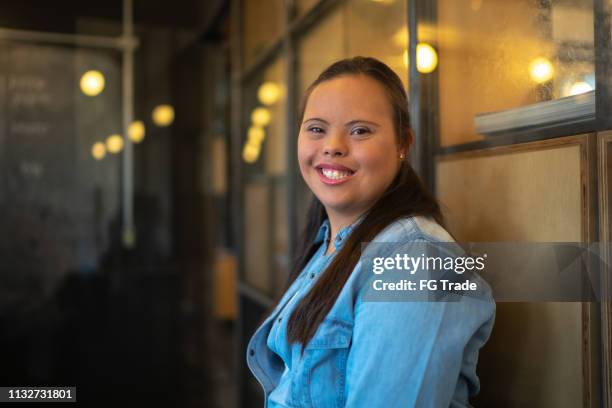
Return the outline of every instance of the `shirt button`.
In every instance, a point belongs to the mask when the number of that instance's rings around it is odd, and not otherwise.
[[[282,318],[283,317],[279,317],[277,321],[280,322],[281,322]]]
[[[314,279],[315,275],[314,273],[311,273],[310,276],[311,279]]]
[[[250,349],[249,351],[249,355],[252,356],[256,355],[255,354],[255,353],[254,349]]]

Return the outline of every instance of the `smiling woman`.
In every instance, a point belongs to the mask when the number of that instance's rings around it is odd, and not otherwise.
[[[336,236],[338,229],[348,225],[372,206],[388,187],[398,172],[407,147],[409,134],[405,134],[402,145],[398,143],[393,121],[392,108],[384,89],[373,79],[366,75],[344,75],[323,82],[311,90],[303,115],[304,119],[298,139],[298,160],[303,178],[310,189],[326,208],[327,215],[330,219],[332,237]]]
[[[478,282],[479,292],[454,301],[406,302],[368,301],[363,298],[367,283],[374,275],[363,266],[361,246],[373,241],[406,244],[417,242],[439,243],[452,240],[444,225],[439,205],[415,173],[406,159],[412,140],[406,94],[400,79],[388,66],[373,58],[356,57],[334,63],[322,73],[306,91],[303,103],[297,153],[302,176],[314,195],[303,236],[285,293],[249,342],[247,360],[249,367],[264,389],[266,407],[428,407],[469,406],[469,398],[479,391],[476,363],[479,350],[487,340],[492,330],[495,308],[488,285],[476,273],[471,279]]]

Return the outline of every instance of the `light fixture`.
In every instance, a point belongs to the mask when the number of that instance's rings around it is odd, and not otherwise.
[[[438,62],[438,56],[436,51],[429,43],[422,42],[417,45],[416,55],[417,53],[417,68],[418,72],[426,74],[433,72],[437,68]]]
[[[569,91],[569,96],[572,96],[581,94],[589,92],[593,90],[592,86],[588,83],[584,81],[578,81],[572,85]]]
[[[95,96],[101,93],[105,86],[105,80],[104,75],[100,72],[96,70],[90,70],[83,74],[80,80],[80,87],[83,93],[88,96]]]
[[[106,153],[106,148],[103,142],[97,142],[95,143],[94,143],[91,149],[91,153],[95,160],[101,160],[105,157]]]
[[[250,143],[259,145],[264,140],[265,136],[265,132],[263,128],[259,126],[251,126],[248,130],[247,134],[248,142]]]
[[[273,105],[280,99],[281,89],[279,85],[275,82],[267,81],[260,86],[258,90],[258,98],[261,103],[267,106]]]
[[[174,120],[175,113],[174,112],[174,108],[170,105],[166,104],[162,104],[155,107],[152,113],[152,117],[153,121],[157,126],[162,127],[166,127],[172,124]]]
[[[142,142],[145,136],[145,124],[141,121],[133,121],[128,128],[128,135],[130,139],[133,143],[138,143]]]
[[[106,148],[108,152],[114,154],[118,153],[123,149],[124,145],[124,141],[121,135],[115,134],[109,136],[106,140]]]
[[[531,78],[536,83],[540,84],[544,83],[548,81],[552,78],[554,74],[554,70],[552,65],[550,61],[546,58],[542,57],[538,57],[531,61],[529,66],[529,70]]]
[[[250,143],[246,143],[243,148],[242,156],[245,162],[249,163],[253,163],[258,159],[260,151],[260,149],[259,145],[257,145]]]
[[[259,108],[254,109],[251,115],[251,120],[253,124],[262,127],[267,125],[270,123],[271,117],[270,111],[268,109],[261,107],[257,107]]]

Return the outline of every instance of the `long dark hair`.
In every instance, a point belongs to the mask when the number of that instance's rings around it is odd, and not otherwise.
[[[444,221],[439,204],[414,171],[406,159],[393,181],[352,232],[343,246],[309,292],[298,304],[288,320],[288,341],[301,343],[303,351],[321,323],[330,311],[361,255],[361,243],[370,241],[387,226],[399,218],[419,215],[431,217],[444,227]],[[314,88],[321,83],[341,76],[352,75],[364,75],[376,80],[383,86],[394,110],[394,123],[398,145],[408,150],[412,136],[406,92],[400,79],[388,66],[376,59],[367,57],[355,57],[336,62],[323,71],[305,92],[302,102],[299,123],[303,120],[304,110],[309,97]],[[317,248],[314,242],[318,229],[327,216],[324,205],[314,196],[307,215],[307,222],[301,237],[296,256],[293,262],[287,288],[292,284],[314,254]]]

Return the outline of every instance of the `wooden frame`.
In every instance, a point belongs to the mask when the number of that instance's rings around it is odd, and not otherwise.
[[[603,244],[604,252],[604,260],[608,266],[612,261],[612,254],[608,252],[609,246],[612,242],[612,214],[610,211],[612,204],[610,200],[612,178],[608,171],[608,167],[612,165],[612,158],[608,154],[608,147],[612,145],[612,131],[608,131],[599,135],[598,139],[599,165],[598,169],[599,189],[600,221],[600,239]],[[601,306],[602,368],[602,382],[603,388],[602,392],[603,406],[608,408],[612,407],[612,302],[608,301],[602,301]],[[612,297],[612,293],[608,292],[612,284],[612,278],[604,273],[602,285],[604,289],[604,300],[608,300]]]
[[[581,237],[583,242],[596,242],[598,238],[598,208],[602,208],[597,192],[603,190],[604,182],[598,175],[597,163],[602,161],[597,158],[597,135],[593,133],[536,141],[527,143],[492,147],[486,149],[466,151],[436,156],[438,162],[448,161],[467,158],[490,157],[514,153],[554,149],[575,145],[580,148],[580,175],[582,196],[581,197]],[[602,325],[608,325],[608,343],[610,338],[610,309],[608,304],[607,324],[605,318],[600,322],[600,305],[596,303],[582,302],[582,348],[583,408],[590,408],[600,407],[601,383],[601,376],[599,359],[602,354],[599,345],[599,334]],[[607,366],[609,371],[609,364],[610,348],[608,348]],[[607,142],[612,142],[612,132],[607,137]],[[604,169],[600,165],[600,172]]]

